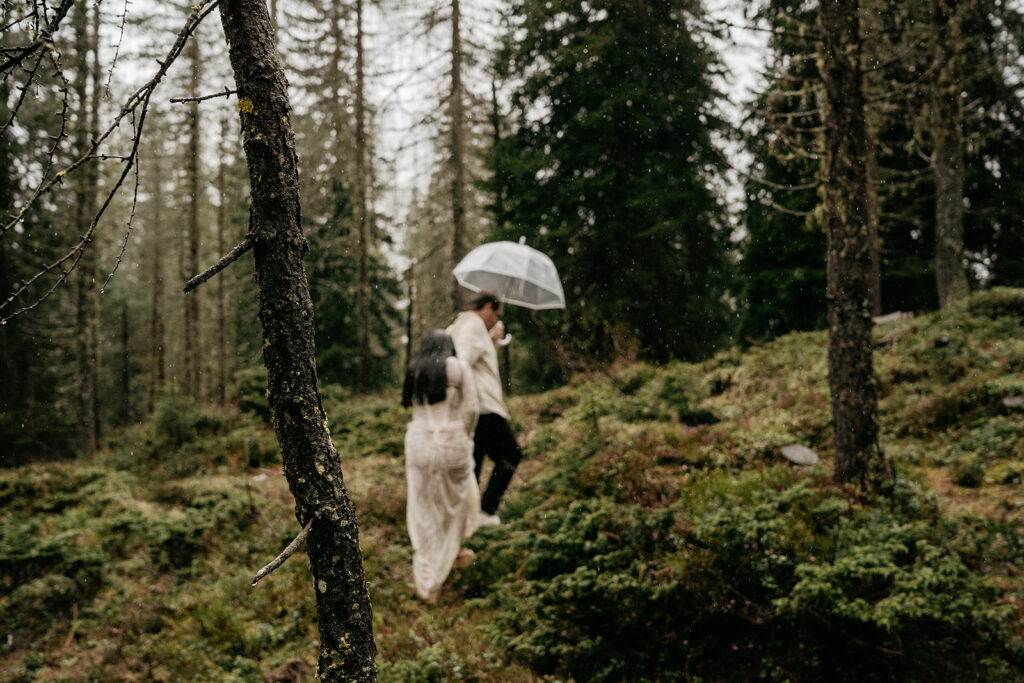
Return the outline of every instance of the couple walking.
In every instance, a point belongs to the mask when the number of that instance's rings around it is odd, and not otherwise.
[[[498,295],[483,291],[472,302],[471,310],[462,312],[446,330],[431,330],[406,372],[402,403],[413,408],[413,418],[407,429],[405,440],[407,487],[407,525],[413,549],[413,573],[418,596],[433,603],[453,566],[471,563],[474,554],[460,544],[480,526],[500,524],[497,508],[521,457],[502,395],[496,348],[501,342],[504,330],[499,320],[503,305]],[[478,481],[485,456],[493,460],[494,468],[481,498]]]

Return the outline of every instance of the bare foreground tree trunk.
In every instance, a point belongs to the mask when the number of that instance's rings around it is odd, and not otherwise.
[[[828,370],[835,439],[835,480],[854,483],[867,490],[878,491],[892,475],[878,442],[877,407],[877,386],[873,368],[872,320],[873,294],[873,238],[870,213],[868,136],[860,63],[860,32],[857,3],[846,0],[822,0],[820,14],[822,41],[819,54],[819,70],[824,84],[823,121],[825,130],[822,193],[828,244],[827,284],[829,335]]]
[[[297,162],[285,79],[267,6],[262,0],[223,0],[220,10],[236,84],[251,191],[249,239],[252,245],[259,291],[259,313],[264,333],[264,352],[272,420],[281,449],[285,473],[296,504],[296,516],[301,526],[315,518],[306,543],[313,576],[321,640],[319,675],[323,681],[359,681],[376,680],[375,653],[369,597],[363,574],[355,512],[343,482],[340,460],[330,438],[318,388],[314,354],[313,311],[302,259],[309,248],[301,231]]]

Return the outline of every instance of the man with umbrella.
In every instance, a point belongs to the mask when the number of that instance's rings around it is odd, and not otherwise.
[[[503,342],[504,328],[499,319],[503,308],[502,300],[491,291],[482,291],[473,299],[470,310],[461,312],[447,330],[455,343],[457,357],[468,363],[474,375],[481,412],[476,428],[474,439],[475,475],[479,479],[485,455],[494,462],[494,467],[481,500],[481,525],[499,525],[501,520],[496,514],[501,498],[509,484],[522,455],[509,421],[509,412],[503,399],[496,347]]]
[[[477,293],[470,310],[461,313],[447,330],[455,342],[457,356],[470,365],[476,382],[481,412],[476,429],[474,453],[476,475],[478,480],[485,455],[493,460],[494,467],[481,501],[482,525],[500,524],[496,511],[522,455],[509,421],[509,412],[503,400],[496,347],[510,342],[499,319],[505,303],[536,310],[565,308],[564,292],[555,266],[548,256],[525,244],[525,237],[517,243],[502,241],[486,243],[470,251],[454,268],[453,273],[461,286]]]

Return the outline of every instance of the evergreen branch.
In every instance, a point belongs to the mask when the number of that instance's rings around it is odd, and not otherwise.
[[[893,100],[898,93],[916,88],[923,80],[931,77],[938,66],[933,63],[928,68],[923,71],[914,79],[905,83],[901,83],[887,88],[883,94],[876,96],[870,96],[864,98],[867,103],[872,103]]]
[[[312,517],[291,543],[271,562],[258,571],[252,580],[251,585],[254,588],[260,580],[282,565],[298,548],[305,541],[316,517]]]
[[[188,280],[183,291],[187,294],[203,283],[210,279],[244,254],[253,246],[253,241],[247,236],[243,241],[234,247],[229,253],[224,256],[215,264],[208,269]]]
[[[175,103],[183,103],[196,102],[196,103],[207,100],[222,97],[229,97],[238,93],[236,90],[232,90],[225,87],[224,91],[208,95],[196,97],[176,98],[171,98],[168,102]]]

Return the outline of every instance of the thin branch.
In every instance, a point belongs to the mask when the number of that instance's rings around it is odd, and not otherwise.
[[[38,188],[32,198],[23,206],[15,219],[3,227],[0,237],[18,223],[27,211],[40,196],[62,181],[64,175],[88,161],[105,139],[110,136],[125,116],[131,113],[134,121],[138,109],[138,123],[128,160],[119,177],[109,191],[105,200],[93,218],[86,233],[71,250],[55,262],[43,268],[0,304],[0,312],[19,297],[35,282],[73,258],[71,265],[63,271],[50,288],[32,303],[19,309],[0,320],[0,325],[36,307],[48,298],[67,278],[76,268],[91,240],[97,224],[133,167],[138,154],[145,119],[152,94],[174,60],[181,52],[186,42],[200,22],[216,8],[221,0],[202,0],[191,13],[157,74],[144,86],[131,96],[111,125],[99,140],[93,140],[89,150],[66,170]]]
[[[0,128],[0,134],[1,136],[14,121],[26,97],[27,93],[31,87],[35,75],[38,70],[45,55],[45,53],[40,53],[28,75],[25,85],[18,88],[21,92],[17,100],[11,110],[11,114],[7,121]]]
[[[112,77],[119,55],[120,50],[124,35],[124,31],[127,19],[128,10],[131,0],[125,0],[124,9],[120,16],[119,37],[115,47],[115,50],[108,73],[108,78],[105,87],[108,96],[109,96]]]
[[[771,208],[787,214],[804,218],[808,218],[812,216],[814,212],[794,210],[783,206],[773,201],[764,202],[759,200],[759,202]]]
[[[255,587],[260,580],[279,567],[292,555],[305,540],[313,524],[315,517],[312,517],[302,530],[284,550],[270,563],[258,571],[251,582],[251,586]]]
[[[127,162],[130,161],[130,157],[121,155],[101,154],[96,154],[88,157],[88,159],[93,160],[115,160],[123,162]]]
[[[197,97],[175,98],[168,100],[172,103],[180,103],[199,102],[215,98],[224,97],[229,97],[232,95],[237,94],[237,90],[231,90],[226,87],[223,92]]]
[[[57,184],[62,182],[63,176],[74,171],[89,160],[128,114],[132,114],[141,107],[142,114],[139,118],[139,135],[141,135],[142,123],[152,93],[166,74],[172,63],[180,54],[185,44],[201,21],[216,8],[221,0],[202,0],[189,16],[184,27],[179,33],[175,42],[164,61],[158,62],[161,66],[152,79],[133,93],[105,132],[97,139],[93,140],[91,146],[80,158],[54,177],[40,185],[29,199],[24,204],[15,218],[0,228],[0,238],[16,225],[41,196],[47,193]]]
[[[234,247],[228,254],[223,257],[215,264],[205,271],[189,279],[184,288],[184,293],[188,293],[218,273],[240,257],[250,249],[254,243],[247,236],[243,241]]]
[[[4,33],[15,26],[29,19],[34,15],[28,14],[20,18],[15,19],[6,25],[0,28],[0,33]]]
[[[804,33],[783,29],[766,28],[753,25],[741,25],[722,20],[716,20],[708,19],[706,23],[716,23],[722,26],[755,32],[769,33],[773,35],[780,36],[790,37],[808,41],[815,41],[820,39],[820,36],[815,32]]]
[[[126,226],[126,230],[123,242],[114,266],[104,282],[100,290],[100,294],[103,294],[107,285],[113,277],[121,263],[126,252],[131,233],[138,200],[138,194],[140,178],[139,171],[139,163],[134,164],[134,188],[130,214]],[[134,133],[133,137],[137,137],[138,133],[133,115],[132,125]]]
[[[797,185],[785,185],[776,183],[750,175],[734,167],[731,167],[736,173],[745,179],[772,189],[782,191],[801,191],[814,189],[820,186],[820,181],[811,182]]]
[[[787,119],[806,118],[820,115],[821,111],[819,107],[807,110],[790,112],[778,112],[767,109],[754,109],[755,112],[765,117],[769,117],[777,119]]]

